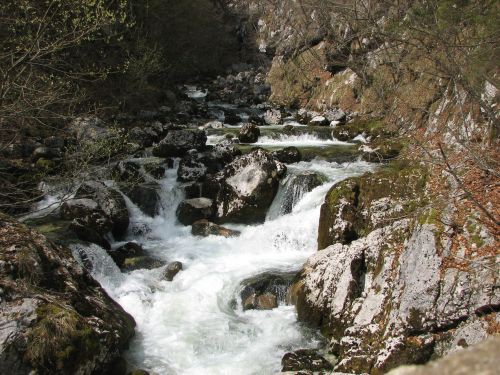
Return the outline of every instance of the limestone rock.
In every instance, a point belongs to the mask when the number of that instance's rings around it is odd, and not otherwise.
[[[31,373],[48,374],[78,374],[109,373],[134,334],[134,319],[110,298],[107,294],[73,258],[70,250],[53,244],[42,235],[5,216],[0,216],[0,281],[3,289],[0,316],[2,327],[0,335],[0,373],[18,375]]]
[[[125,234],[129,225],[129,213],[123,196],[117,191],[111,188],[109,188],[101,182],[97,181],[88,181],[81,184],[75,195],[76,199],[84,198],[85,199],[91,199],[98,203],[100,208],[109,218],[112,222],[112,232],[115,237],[120,238]]]
[[[263,221],[270,206],[276,194],[281,176],[285,173],[286,167],[281,163],[273,159],[271,154],[261,149],[257,149],[249,154],[237,158],[229,164],[220,172],[208,179],[204,185],[204,192],[214,199],[215,209],[215,219],[219,222],[243,222],[247,223]]]

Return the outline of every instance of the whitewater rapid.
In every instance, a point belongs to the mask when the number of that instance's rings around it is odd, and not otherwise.
[[[369,164],[362,162],[345,164],[316,160],[310,162],[302,162],[289,166],[288,173],[314,171],[324,176],[326,183],[301,196],[291,213],[269,220],[259,225],[227,225],[242,232],[236,239],[212,236],[204,238],[191,236],[191,227],[184,227],[176,222],[175,209],[184,196],[176,180],[176,169],[168,170],[162,182],[162,212],[155,218],[147,217],[127,199],[131,217],[131,234],[144,226],[151,230],[143,235],[129,235],[128,241],[137,241],[155,257],[167,262],[180,261],[185,268],[170,282],[162,279],[164,267],[151,270],[139,270],[122,274],[105,252],[96,245],[85,250],[93,265],[93,275],[109,293],[137,322],[136,335],[127,354],[127,360],[134,366],[159,374],[272,374],[280,371],[281,359],[284,353],[301,348],[315,348],[321,343],[318,334],[298,324],[294,306],[281,305],[270,311],[252,310],[243,311],[239,297],[242,280],[266,271],[297,271],[315,250],[320,206],[326,193],[333,183],[354,175],[358,175],[372,169]]]

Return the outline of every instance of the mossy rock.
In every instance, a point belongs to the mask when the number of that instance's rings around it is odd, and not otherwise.
[[[410,216],[417,213],[419,208],[426,205],[425,188],[427,177],[427,172],[422,166],[401,162],[395,162],[374,173],[369,173],[363,176],[347,179],[333,186],[327,194],[321,209],[318,237],[318,249],[323,249],[337,242],[347,244],[358,238],[365,236],[375,229],[391,223],[395,219]]]
[[[371,143],[369,147],[369,151],[365,149],[362,155],[362,159],[368,162],[379,163],[386,162],[394,159],[398,157],[405,146],[401,140],[387,139],[378,139]]]
[[[28,342],[26,356],[31,363],[47,366],[58,370],[62,373],[73,373],[77,368],[79,363],[85,362],[88,359],[98,355],[101,344],[99,341],[99,337],[89,323],[71,307],[61,306],[54,304],[46,304],[39,307],[36,311],[38,318],[35,324],[28,333],[27,338]]]

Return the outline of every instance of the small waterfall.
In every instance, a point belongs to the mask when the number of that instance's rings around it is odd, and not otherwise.
[[[307,171],[302,171],[298,173],[290,173],[282,180],[277,194],[268,212],[266,220],[273,220],[283,215],[290,213],[297,203],[302,199],[304,195],[325,182],[326,178],[315,172]]]

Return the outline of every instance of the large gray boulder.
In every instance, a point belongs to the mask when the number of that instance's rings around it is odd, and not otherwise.
[[[280,179],[286,171],[285,165],[274,159],[271,154],[264,150],[258,149],[249,154],[239,157],[229,164],[220,172],[208,178],[204,186],[204,192],[214,199],[215,209],[215,219],[219,222],[242,222],[247,223],[263,221],[278,189]]]
[[[2,326],[0,333],[0,373],[16,375],[39,374],[107,374],[116,373],[122,352],[126,349],[134,331],[135,322],[74,259],[70,250],[64,247],[56,246],[42,235],[11,219],[0,214],[0,283],[1,287],[0,319]]]
[[[181,157],[185,155],[187,151],[192,149],[203,150],[205,147],[207,139],[205,131],[186,129],[184,130],[173,130],[168,133],[166,137],[153,148],[153,155],[160,157]]]

